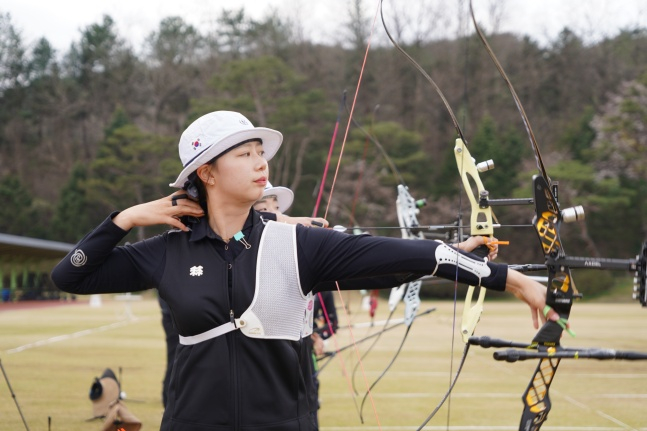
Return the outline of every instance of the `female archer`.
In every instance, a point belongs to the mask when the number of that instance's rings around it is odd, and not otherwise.
[[[545,304],[546,288],[520,273],[435,241],[417,241],[365,235],[354,236],[332,230],[268,221],[252,208],[268,183],[268,161],[277,153],[283,139],[280,131],[254,126],[242,114],[219,110],[200,117],[185,130],[178,143],[183,169],[171,187],[186,188],[163,198],[115,212],[77,244],[74,250],[55,267],[51,277],[60,289],[75,294],[134,292],[156,287],[168,305],[180,337],[161,428],[162,431],[243,430],[291,431],[312,429],[303,374],[299,365],[300,341],[312,333],[313,294],[339,281],[386,276],[403,283],[430,274],[464,283],[512,293],[530,306],[536,328]],[[158,236],[125,246],[116,246],[133,227],[160,224],[175,227]],[[550,311],[548,318],[557,321],[557,313]],[[186,225],[187,216],[195,222]]]

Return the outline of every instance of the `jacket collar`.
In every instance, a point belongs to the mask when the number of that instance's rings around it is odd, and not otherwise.
[[[190,241],[198,241],[204,239],[205,237],[211,239],[216,239],[220,241],[223,241],[221,237],[214,232],[209,225],[208,221],[208,217],[201,217],[197,223],[191,225]],[[245,235],[249,236],[252,230],[252,228],[262,222],[260,218],[260,214],[250,208],[250,212],[245,222],[242,230]]]

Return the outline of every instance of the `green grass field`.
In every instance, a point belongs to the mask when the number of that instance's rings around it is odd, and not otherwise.
[[[31,431],[48,430],[48,417],[51,417],[51,429],[58,431],[101,430],[101,421],[87,422],[92,413],[88,392],[93,379],[107,367],[122,373],[122,388],[127,394],[126,405],[143,423],[143,430],[158,430],[162,415],[161,382],[165,365],[165,348],[158,304],[151,296],[131,304],[130,314],[125,303],[103,295],[102,307],[92,308],[83,297],[79,303],[45,308],[5,311],[0,308],[0,359]],[[326,431],[375,430],[390,430],[415,430],[438,402],[449,386],[450,369],[455,373],[464,347],[456,330],[452,362],[453,302],[424,303],[420,310],[436,306],[436,311],[415,321],[399,358],[373,391],[377,419],[368,400],[363,411],[366,424],[360,424],[357,410],[366,388],[360,371],[354,377],[360,395],[353,401],[350,375],[356,363],[355,354],[350,349],[339,355],[321,373],[321,429]],[[647,362],[574,360],[563,360],[550,390],[553,407],[543,430],[647,430]],[[520,399],[537,362],[501,363],[492,359],[492,350],[472,347],[449,404],[443,407],[425,429],[432,430],[517,430],[522,407]],[[578,338],[564,337],[563,345],[647,351],[647,311],[636,303],[614,304],[580,302],[574,305],[571,321]],[[518,302],[499,302],[489,301],[477,330],[477,334],[528,342],[534,334],[527,307]],[[363,363],[369,384],[378,376],[391,359],[404,334],[404,326],[384,334]],[[25,428],[5,380],[0,376],[0,430],[18,431]],[[368,321],[368,312],[360,310],[358,294],[344,294],[355,323]],[[350,330],[342,328],[336,340],[341,347],[350,342]],[[352,330],[357,340],[378,329],[362,327]],[[384,301],[379,304],[377,319],[386,318],[387,306]],[[334,342],[329,339],[326,350],[334,350]],[[369,346],[368,342],[359,346],[360,353]],[[459,321],[463,306],[458,304]]]

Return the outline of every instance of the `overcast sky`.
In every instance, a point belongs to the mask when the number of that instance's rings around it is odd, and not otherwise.
[[[156,28],[163,17],[180,16],[206,34],[213,29],[215,20],[223,8],[236,9],[243,7],[249,16],[260,19],[272,8],[281,16],[298,22],[307,38],[319,42],[335,42],[342,39],[343,23],[347,22],[350,0],[108,0],[61,0],[55,1],[33,0],[0,0],[0,13],[10,13],[15,27],[21,32],[25,43],[30,44],[42,37],[46,37],[60,53],[67,51],[71,43],[79,41],[81,30],[92,24],[101,22],[103,14],[110,15],[116,23],[119,34],[138,51],[145,37]],[[498,30],[527,34],[543,45],[555,39],[561,29],[568,25],[578,34],[590,40],[598,40],[602,37],[615,35],[622,28],[647,27],[647,0],[474,0],[477,17],[490,32],[495,26]],[[468,0],[385,0],[385,15],[390,16],[389,8],[406,7],[409,11],[418,5],[427,3],[433,12],[421,16],[451,15],[432,23],[407,21],[413,31],[424,31],[433,26],[433,35],[454,36],[460,27],[457,17],[469,18],[465,13],[459,14],[459,5],[465,11]],[[362,0],[366,16],[372,20],[379,0]],[[378,32],[381,26],[378,21]]]

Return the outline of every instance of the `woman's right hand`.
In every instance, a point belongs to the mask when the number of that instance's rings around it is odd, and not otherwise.
[[[318,357],[323,355],[324,353],[324,341],[318,333],[314,332],[311,335],[311,336],[313,343],[313,350],[316,356]]]
[[[545,323],[548,319],[556,322],[560,320],[559,314],[551,308],[546,309],[546,302],[547,288],[543,285],[523,274],[514,270],[510,269],[508,271],[505,290],[513,294],[519,299],[528,304],[531,310],[531,316],[534,328],[538,330],[540,322]],[[565,322],[566,329],[570,326]]]
[[[180,221],[180,217],[187,216],[200,217],[204,216],[204,212],[198,203],[188,198],[184,190],[178,190],[169,196],[153,201],[133,206],[124,210],[113,218],[113,222],[122,229],[127,231],[137,226],[149,226],[163,224],[170,225],[184,231],[190,230]]]

